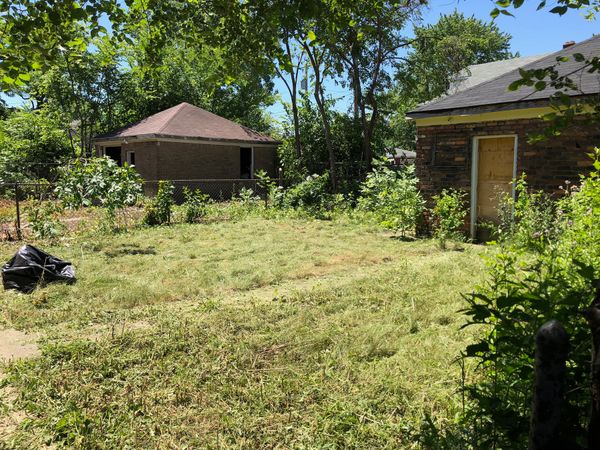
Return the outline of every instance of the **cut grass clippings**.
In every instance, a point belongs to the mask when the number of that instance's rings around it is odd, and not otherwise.
[[[459,293],[471,290],[482,272],[481,247],[467,245],[462,252],[438,250],[430,241],[402,242],[385,233],[338,221],[270,220],[251,218],[234,222],[164,227],[78,241],[46,249],[74,263],[79,281],[75,285],[46,286],[29,296],[10,292],[0,294],[2,325],[45,334],[42,357],[5,366],[7,382],[18,394],[16,405],[27,413],[27,419],[4,440],[8,448],[35,448],[50,444],[82,448],[417,448],[416,435],[425,413],[438,422],[452,419],[459,410],[460,367],[453,362],[471,338],[468,332],[458,330],[465,320],[457,311],[464,305]],[[2,257],[7,260],[16,247],[3,246]]]

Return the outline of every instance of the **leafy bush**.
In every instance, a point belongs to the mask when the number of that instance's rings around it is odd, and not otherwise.
[[[515,183],[515,201],[511,195],[507,195],[501,200],[499,212],[500,218],[500,224],[497,231],[498,239],[506,243],[525,249],[535,251],[543,248],[549,240],[554,239],[561,229],[556,225],[561,223],[557,219],[557,206],[546,193],[541,191],[535,192],[529,190],[524,173]],[[567,186],[571,184],[567,181]]]
[[[360,210],[372,212],[382,226],[396,231],[400,231],[403,236],[409,231],[414,231],[418,220],[421,216],[424,208],[424,201],[417,187],[418,180],[414,174],[414,166],[408,166],[399,171],[392,170],[382,162],[376,165],[373,171],[368,174],[360,189],[360,196],[358,200],[358,206]]]
[[[320,212],[328,206],[331,196],[328,191],[329,183],[329,176],[327,173],[322,175],[313,174],[309,176],[303,181],[289,188],[285,191],[281,200],[282,206],[286,208],[302,209],[310,213],[315,214]]]
[[[184,189],[184,195],[185,201],[182,206],[184,211],[184,220],[188,223],[194,223],[205,216],[207,213],[207,206],[211,198],[206,194],[202,193],[201,190],[197,189],[193,191],[186,187]]]
[[[464,240],[463,230],[467,213],[465,202],[465,193],[461,191],[452,189],[448,190],[443,190],[440,195],[433,196],[435,204],[432,213],[434,224],[434,235],[442,249],[446,248],[447,241],[460,241]]]
[[[28,224],[32,231],[34,236],[39,239],[55,239],[65,231],[65,225],[59,221],[59,217],[64,209],[61,204],[51,201],[42,201],[44,202],[35,203],[27,207],[25,211],[27,216]]]
[[[63,170],[55,191],[58,197],[67,208],[78,208],[98,203],[107,210],[110,216],[114,216],[116,210],[136,203],[142,192],[142,179],[132,166],[125,164],[121,167],[113,159],[106,157],[78,160],[73,164]]]
[[[174,202],[173,198],[174,188],[173,184],[169,181],[159,181],[157,193],[155,197],[149,200],[146,204],[146,210],[144,218],[144,223],[151,226],[166,224],[171,223],[172,209]]]
[[[534,337],[540,326],[552,318],[562,322],[570,336],[571,350],[567,364],[566,404],[562,412],[562,434],[567,441],[563,448],[578,448],[580,437],[585,436],[584,424],[590,403],[589,381],[591,341],[589,328],[578,312],[591,303],[600,273],[600,161],[594,163],[596,171],[582,180],[580,188],[570,188],[566,195],[552,206],[556,210],[553,238],[541,237],[535,241],[535,252],[530,252],[519,245],[503,242],[498,253],[490,261],[488,282],[467,296],[469,324],[480,326],[484,333],[477,342],[467,347],[464,357],[475,358],[480,372],[475,381],[465,387],[471,399],[465,422],[477,440],[469,444],[477,448],[526,448],[534,375]],[[525,214],[529,200],[525,200],[522,206],[514,205]]]

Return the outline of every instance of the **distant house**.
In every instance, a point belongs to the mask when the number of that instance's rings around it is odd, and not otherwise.
[[[276,176],[276,149],[281,142],[187,103],[182,103],[122,129],[96,137],[95,144],[98,155],[105,155],[112,158],[120,164],[125,162],[135,165],[136,169],[145,180],[224,180],[253,179],[257,170],[263,170],[272,176]]]
[[[559,63],[556,67],[560,75],[567,75],[578,84],[580,91],[568,92],[571,97],[599,96],[600,90],[600,74],[588,72],[584,63],[575,61],[573,54],[580,53],[587,57],[600,57],[600,35],[577,44],[569,41],[560,52],[536,57],[520,58],[469,67],[468,76],[456,82],[448,95],[419,106],[407,115],[417,123],[416,170],[423,191],[430,196],[446,188],[460,188],[470,193],[470,233],[475,236],[477,223],[482,220],[496,220],[499,192],[511,192],[511,180],[525,171],[530,187],[554,193],[568,180],[577,181],[580,174],[591,169],[591,161],[587,155],[592,148],[600,145],[600,127],[587,125],[578,122],[559,136],[534,144],[528,143],[528,136],[541,133],[549,124],[539,117],[550,112],[549,99],[554,92],[551,88],[538,92],[531,88],[522,88],[516,91],[508,91],[508,85],[520,78],[519,69],[538,69],[555,65],[560,57],[569,57],[568,61]]]

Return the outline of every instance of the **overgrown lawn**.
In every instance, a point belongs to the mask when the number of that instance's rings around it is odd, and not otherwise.
[[[26,412],[28,418],[3,441],[6,447],[35,448],[51,443],[72,448],[417,448],[416,435],[425,414],[437,421],[449,420],[461,409],[455,394],[460,385],[460,367],[454,361],[471,337],[468,332],[458,330],[465,320],[457,311],[464,305],[460,293],[471,290],[482,274],[481,247],[467,246],[461,251],[441,251],[430,241],[404,242],[387,233],[339,221],[271,220],[252,218],[239,221],[142,229],[121,235],[81,238],[45,249],[76,264],[78,281],[74,286],[52,285],[28,295],[5,292],[0,295],[1,319],[4,326],[43,333],[43,357],[6,365],[6,385],[17,392],[15,404],[0,408],[0,414],[15,407]],[[17,246],[4,245],[0,253],[6,260]]]

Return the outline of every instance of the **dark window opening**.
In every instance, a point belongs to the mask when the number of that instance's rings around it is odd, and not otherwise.
[[[240,148],[240,179],[251,179],[253,175],[252,172],[253,167],[252,166],[252,148]]]
[[[128,152],[127,153],[127,161],[129,165],[135,165],[135,153],[134,151],[130,151]]]
[[[121,154],[121,147],[106,147],[105,150],[105,155],[114,160],[120,166],[122,165]]]

